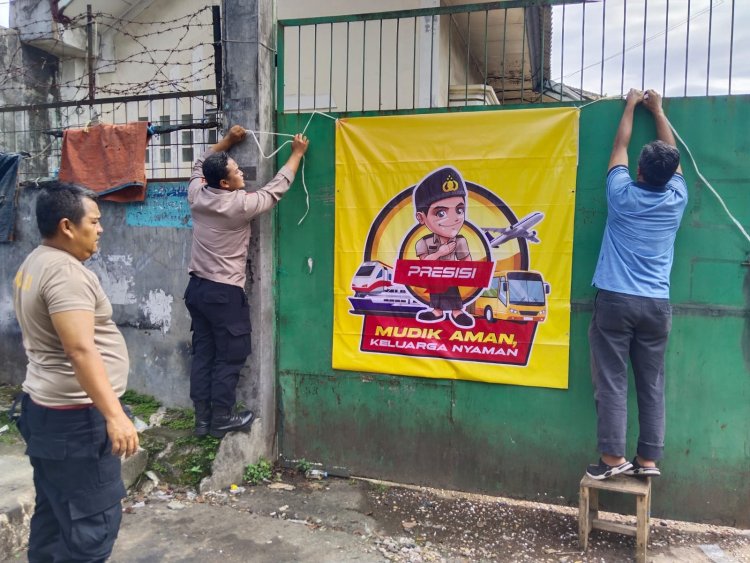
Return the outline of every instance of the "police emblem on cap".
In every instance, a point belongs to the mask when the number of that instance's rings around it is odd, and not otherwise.
[[[450,166],[446,166],[434,170],[420,181],[415,188],[413,196],[416,209],[423,209],[440,200],[453,197],[467,197],[467,192],[464,181],[460,173],[456,168]]]
[[[458,190],[459,185],[457,181],[453,177],[450,173],[445,180],[442,185],[442,192],[454,192]]]

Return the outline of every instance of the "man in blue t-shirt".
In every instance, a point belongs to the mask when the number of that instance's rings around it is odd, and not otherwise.
[[[669,289],[675,237],[688,199],[687,186],[681,172],[679,151],[661,104],[661,96],[653,90],[643,92],[633,89],[628,94],[610,158],[606,189],[608,213],[601,249],[592,284],[598,289],[589,331],[592,373],[598,424],[598,446],[601,456],[598,464],[588,466],[587,474],[594,479],[601,480],[620,473],[645,476],[657,476],[661,473],[655,462],[662,457],[665,431],[664,359],[671,323]],[[628,146],[631,138],[634,109],[640,102],[653,114],[658,140],[644,146],[639,158],[636,182],[631,179],[628,169]],[[626,459],[628,357],[632,363],[637,394],[640,430],[636,455],[631,462]]]

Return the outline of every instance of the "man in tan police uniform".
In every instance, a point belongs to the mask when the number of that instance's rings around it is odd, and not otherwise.
[[[43,241],[25,260],[19,269],[14,281],[14,303],[28,361],[19,429],[27,444],[27,452],[34,470],[36,502],[31,524],[28,556],[29,562],[66,561],[104,561],[111,553],[121,520],[121,498],[126,495],[120,474],[120,454],[132,455],[138,447],[138,435],[117,399],[126,389],[129,361],[125,341],[111,318],[112,308],[95,274],[81,264],[95,253],[101,232],[100,213],[93,192],[68,184],[56,183],[40,191],[36,205],[37,224]]]
[[[189,269],[190,279],[185,294],[185,302],[192,319],[192,356],[190,395],[195,407],[195,435],[221,438],[229,431],[248,431],[255,416],[249,409],[235,414],[236,389],[240,373],[250,352],[250,310],[244,287],[246,278],[248,247],[251,232],[250,221],[258,215],[271,210],[289,189],[308,146],[308,139],[299,133],[292,141],[292,152],[286,163],[269,183],[254,192],[245,191],[244,175],[234,160],[225,152],[245,138],[246,130],[236,124],[222,140],[196,160],[188,189],[188,197],[193,223],[193,236]]]

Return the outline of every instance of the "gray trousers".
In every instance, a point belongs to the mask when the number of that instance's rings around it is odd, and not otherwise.
[[[639,414],[639,434],[637,452],[642,458],[656,460],[662,458],[665,432],[664,363],[665,351],[671,326],[671,307],[668,300],[634,296],[599,289],[596,296],[593,314],[589,329],[589,339],[591,355],[591,367],[597,415],[597,430],[598,448],[601,453],[625,457],[626,449],[628,375],[628,357],[633,368]]]

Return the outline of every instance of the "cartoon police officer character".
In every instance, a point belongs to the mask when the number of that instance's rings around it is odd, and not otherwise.
[[[432,232],[416,242],[416,254],[420,260],[468,261],[472,259],[466,238],[459,233],[466,219],[466,203],[467,191],[463,178],[455,168],[448,166],[435,170],[423,179],[414,189],[413,196],[417,221]],[[419,322],[426,323],[440,322],[445,316],[446,311],[450,311],[449,317],[453,324],[461,328],[470,328],[474,326],[474,319],[464,311],[463,300],[457,287],[449,287],[442,293],[429,292],[430,308],[418,312],[416,318]]]

